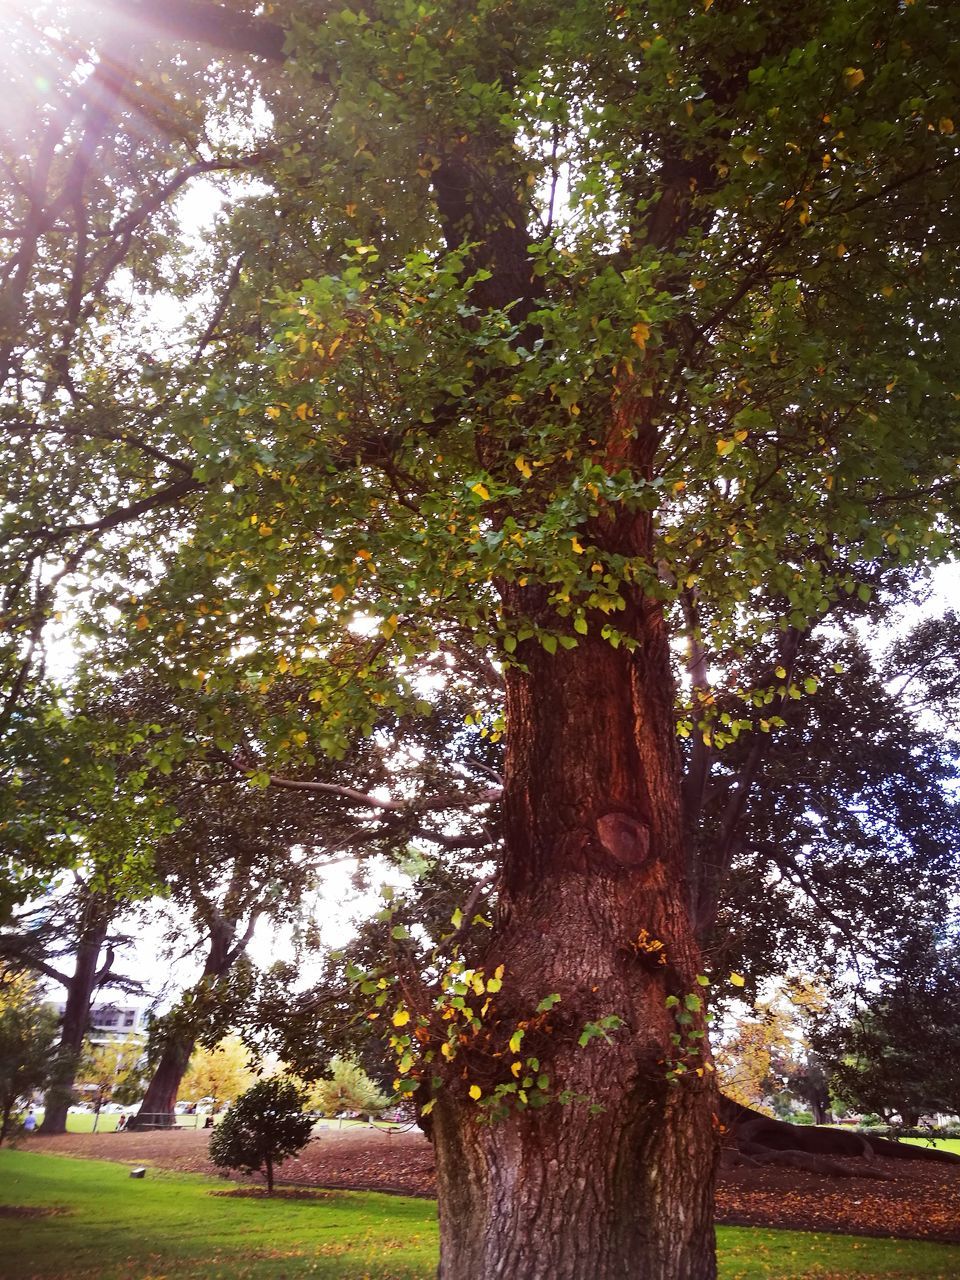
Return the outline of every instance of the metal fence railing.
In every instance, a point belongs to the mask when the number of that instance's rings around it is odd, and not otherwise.
[[[129,1116],[125,1128],[129,1130],[154,1130],[159,1131],[183,1129],[209,1129],[214,1127],[215,1117],[209,1113],[199,1113],[193,1114],[185,1113],[172,1115],[168,1113],[140,1113]]]

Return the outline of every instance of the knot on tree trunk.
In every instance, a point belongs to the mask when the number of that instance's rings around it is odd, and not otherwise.
[[[610,812],[597,819],[596,830],[600,843],[606,852],[621,866],[630,867],[640,866],[649,857],[651,842],[650,829],[647,824],[624,812]]]

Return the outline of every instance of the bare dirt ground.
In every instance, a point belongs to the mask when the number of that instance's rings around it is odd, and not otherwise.
[[[894,1175],[894,1181],[876,1181],[857,1177],[838,1180],[793,1169],[741,1167],[721,1173],[718,1191],[718,1221],[723,1223],[932,1240],[960,1243],[960,1165],[877,1159],[872,1165]],[[419,1131],[386,1131],[364,1128],[322,1129],[302,1153],[281,1165],[277,1180],[293,1186],[381,1191],[431,1197],[435,1192],[433,1149]],[[23,1140],[20,1149],[152,1165],[163,1168],[217,1175],[222,1174],[207,1158],[209,1132],[176,1130],[144,1133],[72,1134]],[[233,1180],[257,1183],[259,1178]]]

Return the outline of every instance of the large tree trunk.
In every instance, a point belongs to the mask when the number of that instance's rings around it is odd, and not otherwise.
[[[137,1115],[128,1121],[128,1128],[173,1126],[178,1092],[196,1043],[196,1035],[192,1028],[174,1029],[166,1036],[160,1058]],[[209,995],[243,952],[250,930],[238,945],[234,945],[237,922],[219,915],[211,925],[210,946],[199,985]]]
[[[192,1035],[172,1036],[166,1040],[156,1069],[148,1087],[138,1113],[128,1121],[127,1129],[161,1127],[172,1127],[174,1123],[175,1109],[179,1088],[193,1052],[195,1040]]]
[[[59,1045],[44,1105],[44,1118],[40,1130],[44,1134],[61,1134],[66,1132],[68,1109],[73,1098],[73,1088],[85,1036],[88,1030],[93,993],[96,985],[99,960],[109,925],[109,911],[91,908],[91,921],[79,940],[73,976],[67,986],[67,995]]]
[[[707,1280],[715,1275],[712,1217],[715,1090],[699,1013],[686,1026],[675,1021],[687,997],[696,1005],[698,961],[686,905],[672,689],[662,622],[657,608],[642,600],[625,627],[641,642],[633,655],[592,635],[576,649],[550,656],[530,641],[517,650],[527,669],[511,668],[507,678],[508,745],[505,782],[506,851],[497,927],[485,967],[506,966],[498,1013],[506,1028],[530,1017],[543,996],[561,996],[542,1028],[528,1030],[519,1057],[535,1051],[554,1091],[567,1090],[576,1100],[517,1112],[491,1124],[466,1092],[471,1078],[487,1090],[499,1079],[509,1080],[509,1058],[475,1062],[440,1095],[433,1113],[438,1176],[442,1280],[587,1280]],[[584,1026],[612,1013],[623,1020],[622,1028],[579,1046]],[[685,1071],[669,1080],[670,1066],[686,1053]]]

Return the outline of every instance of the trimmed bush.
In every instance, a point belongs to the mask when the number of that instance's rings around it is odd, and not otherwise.
[[[273,1191],[273,1166],[301,1150],[310,1138],[313,1120],[302,1112],[306,1098],[306,1091],[282,1077],[273,1077],[259,1082],[242,1094],[211,1134],[210,1157],[219,1166],[249,1172],[264,1171],[269,1194]]]

